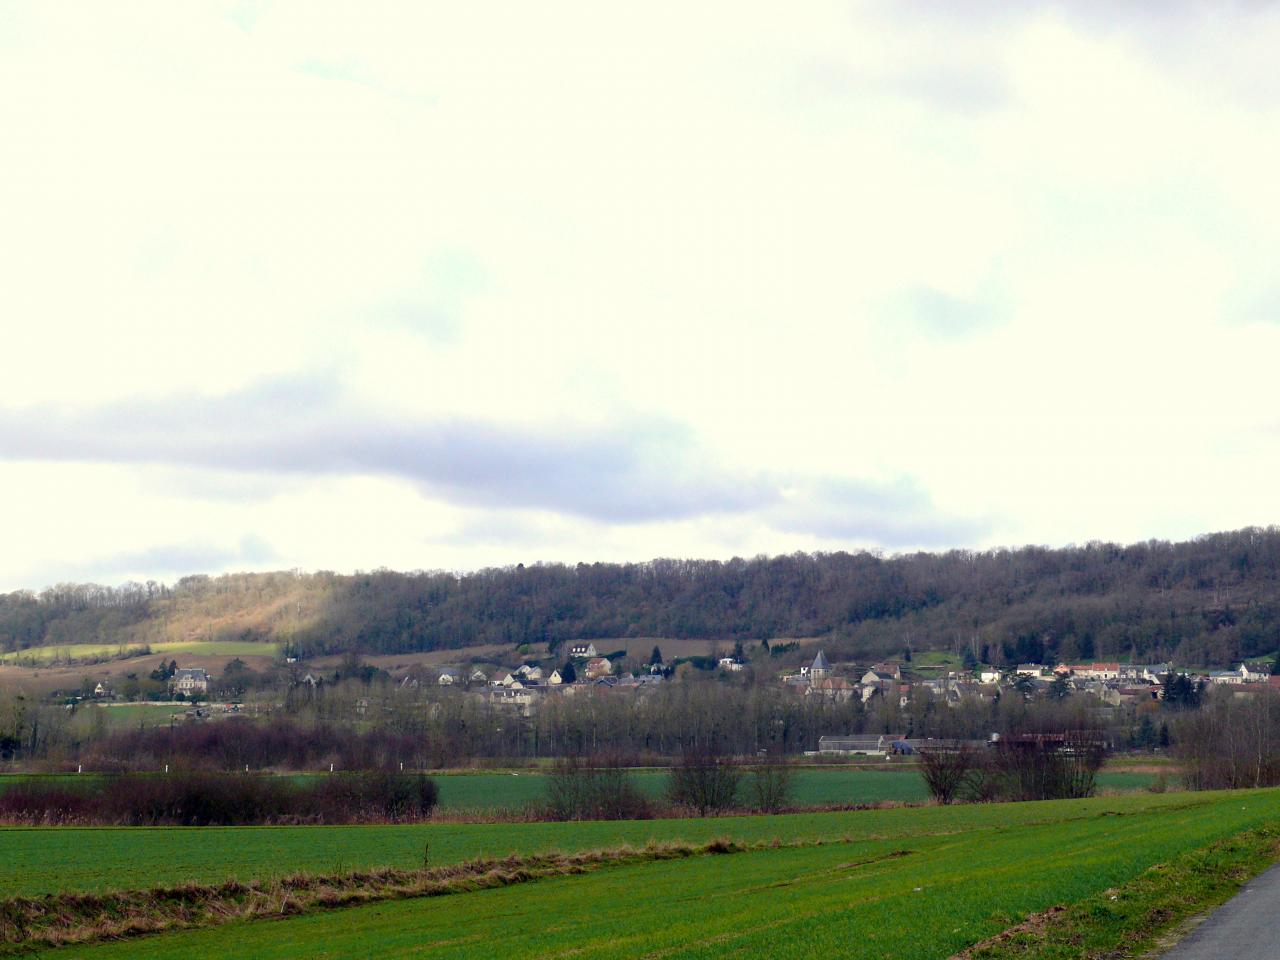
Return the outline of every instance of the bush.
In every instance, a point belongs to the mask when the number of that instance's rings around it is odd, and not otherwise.
[[[221,774],[204,771],[181,771],[163,775],[122,775],[76,787],[39,783],[22,784],[0,793],[0,821],[34,824],[85,823],[132,826],[155,825],[194,826],[266,824],[301,821],[322,823],[403,822],[428,819],[436,801],[436,784],[424,775],[396,773],[345,774],[299,783],[268,775]]]
[[[557,761],[548,779],[545,805],[547,816],[555,820],[590,820],[645,819],[653,815],[651,804],[632,782],[628,767],[621,758],[612,755],[587,761],[577,757],[564,758]]]
[[[694,749],[686,751],[672,768],[670,784],[670,795],[672,802],[697,809],[701,816],[735,806],[742,773],[740,766],[733,757],[718,755],[708,749]]]
[[[940,804],[949,804],[958,799],[966,798],[981,792],[979,785],[984,758],[970,743],[944,744],[923,748],[918,751],[922,776],[933,799]]]
[[[774,763],[755,766],[751,770],[749,786],[756,808],[764,812],[773,813],[785,808],[791,804],[794,772],[785,762],[779,761]]]

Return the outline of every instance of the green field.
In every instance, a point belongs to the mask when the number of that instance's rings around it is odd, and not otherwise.
[[[797,769],[793,787],[793,805],[804,807],[868,804],[888,801],[923,802],[929,797],[920,773],[911,766],[882,770],[842,766]],[[505,773],[448,774],[435,776],[441,809],[470,811],[515,810],[543,799],[547,780],[546,774],[522,771]],[[106,708],[108,715],[128,711],[125,718],[112,717],[112,725],[128,724],[167,725],[169,714],[158,706],[132,705]],[[1099,774],[1099,789],[1105,792],[1125,792],[1143,789],[1154,779],[1152,774],[1115,770]],[[650,796],[660,797],[667,788],[668,774],[660,770],[642,770],[631,774],[640,788]],[[92,774],[52,776],[70,783],[91,782]],[[0,777],[0,791],[8,784],[30,778],[17,775]],[[750,776],[743,783],[743,797],[749,796]]]
[[[246,641],[165,641],[148,644],[152,654],[206,656],[278,656],[280,644]],[[59,661],[113,658],[126,651],[135,649],[141,645],[120,646],[88,643],[37,647],[0,654],[0,662],[30,661],[34,660],[46,663]]]
[[[793,785],[793,803],[797,806],[830,806],[874,803],[887,801],[920,802],[928,799],[928,792],[918,771],[910,766],[889,770],[872,770],[847,767],[807,768],[797,770]],[[546,775],[522,772],[517,775],[503,774],[448,775],[435,777],[439,790],[439,802],[443,808],[482,809],[500,807],[516,807],[541,798],[545,789]],[[1144,789],[1155,777],[1151,774],[1116,770],[1099,774],[1099,790],[1106,792],[1123,792]],[[660,796],[667,787],[668,775],[665,771],[638,771],[632,775],[642,790],[651,796]],[[750,788],[749,775],[743,782],[744,795]]]
[[[653,837],[697,840],[721,834],[744,840],[822,838],[839,842],[603,869],[599,872],[447,897],[387,902],[271,922],[250,922],[58,951],[50,956],[140,957],[493,957],[818,957],[841,956],[939,960],[1010,925],[1028,913],[1095,895],[1187,850],[1280,818],[1280,790],[1208,794],[1146,794],[1078,801],[865,811],[801,816],[617,823],[227,830],[41,830],[0,832],[8,870],[5,894],[174,882],[183,873],[172,862],[189,853],[188,876],[261,875],[286,867],[329,870],[338,862],[421,864],[422,844],[430,842],[433,864],[472,855],[547,848],[580,849]],[[154,834],[154,862],[138,856]]]
[[[944,833],[992,831],[1071,816],[1088,817],[1101,811],[1126,813],[1202,807],[1217,795],[1183,794],[1143,794],[1078,801],[875,810],[829,813],[674,820],[507,824],[430,824],[399,826],[311,826],[182,828],[0,828],[0,860],[10,868],[0,874],[0,896],[29,895],[62,891],[98,891],[195,882],[210,883],[230,877],[245,879],[304,871],[330,873],[373,866],[421,867],[426,845],[433,866],[478,856],[557,849],[579,849],[645,841],[651,838],[702,841],[722,835],[741,840],[859,837],[896,838]]]

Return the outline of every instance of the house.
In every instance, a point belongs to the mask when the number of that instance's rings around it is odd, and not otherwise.
[[[737,672],[744,669],[744,664],[730,656],[719,658],[718,664],[719,669],[733,672]]]
[[[574,659],[593,659],[598,657],[599,655],[593,643],[579,643],[571,646],[569,652],[569,656]]]
[[[513,710],[524,716],[530,716],[539,694],[536,690],[524,688],[491,688],[488,695],[491,703],[497,706]]]
[[[187,697],[193,694],[208,694],[209,678],[205,668],[179,668],[169,682],[171,693],[175,695],[180,693]]]
[[[870,669],[883,677],[894,680],[901,680],[902,677],[900,664],[895,662],[880,662],[872,665]]]
[[[1245,683],[1266,683],[1270,675],[1270,664],[1261,664],[1241,663],[1240,670]]]
[[[821,679],[830,676],[831,672],[831,667],[823,651],[819,650],[812,663],[807,669],[807,673],[811,681]]]
[[[1114,680],[1119,678],[1122,666],[1118,663],[1106,663],[1100,662],[1087,665],[1074,665],[1070,667],[1071,672],[1076,676],[1092,680]]]
[[[823,677],[810,683],[806,692],[806,696],[821,696],[836,702],[845,702],[853,697],[858,688],[843,677]]]
[[[93,695],[96,697],[110,697],[112,692],[109,685],[106,681],[100,681],[95,686]]]
[[[439,686],[449,686],[461,683],[461,674],[458,670],[450,668],[441,669],[438,679]]]
[[[1044,673],[1044,669],[1043,665],[1034,663],[1026,663],[1022,664],[1018,664],[1015,669],[1016,674],[1022,676],[1039,677]]]
[[[469,683],[479,685],[485,685],[488,681],[487,674],[482,670],[476,667],[469,676]]]
[[[563,678],[559,670],[553,670],[547,680],[548,685],[559,685],[563,683]]]
[[[587,661],[584,669],[584,673],[587,679],[591,680],[596,679],[610,675],[613,671],[613,665],[608,659],[600,657],[596,657]]]
[[[1216,671],[1209,673],[1208,678],[1210,683],[1216,685],[1228,685],[1241,684],[1245,683],[1244,675],[1241,670],[1230,670],[1228,671]]]
[[[985,684],[998,683],[1001,677],[1000,671],[993,667],[984,667],[979,670],[978,675],[979,682]]]
[[[518,668],[516,672],[520,676],[530,680],[541,680],[543,677],[543,671],[541,667],[536,665],[525,664]]]

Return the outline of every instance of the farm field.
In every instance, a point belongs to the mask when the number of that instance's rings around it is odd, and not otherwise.
[[[243,880],[303,871],[325,873],[382,865],[408,868],[421,867],[425,847],[434,866],[480,856],[501,856],[554,849],[576,850],[627,843],[641,844],[650,839],[701,842],[723,835],[744,842],[763,840],[898,838],[976,832],[992,834],[1017,826],[1104,815],[1156,815],[1161,811],[1216,807],[1224,794],[1140,794],[1075,801],[889,809],[828,813],[671,820],[556,823],[180,828],[0,828],[0,860],[10,868],[0,874],[0,896],[35,895],[60,891],[93,892],[195,882],[210,883],[233,877]],[[1280,792],[1258,794],[1280,808]]]
[[[825,806],[867,804],[889,801],[920,802],[928,799],[928,793],[919,772],[911,766],[885,770],[834,766],[797,769],[793,789],[793,805],[798,806]],[[442,810],[469,810],[474,811],[513,810],[541,800],[546,790],[547,775],[537,772],[518,772],[432,775],[439,788],[439,805]],[[1144,789],[1155,778],[1153,773],[1119,770],[1104,770],[1099,776],[1099,790],[1110,792],[1126,792]],[[129,711],[126,723],[164,725],[171,714],[150,705],[130,705],[130,707],[108,708],[108,713]],[[659,797],[667,789],[668,773],[660,770],[641,770],[632,774],[637,785],[650,796]],[[59,774],[39,777],[63,780],[69,783],[82,782],[93,775]],[[22,775],[0,776],[0,792],[8,784],[27,779]]]
[[[439,844],[443,855],[469,856],[496,842],[498,849],[579,848],[658,837],[693,839],[723,835],[745,840],[820,838],[836,841],[821,846],[789,847],[603,869],[597,872],[439,898],[393,901],[270,922],[250,922],[49,952],[49,956],[82,957],[390,957],[535,957],[568,953],[583,957],[892,957],[901,960],[940,960],[1050,905],[1075,902],[1133,878],[1153,864],[1280,817],[1280,790],[1208,794],[1139,795],[1078,801],[867,811],[809,816],[562,825],[496,826],[491,829],[435,826],[410,829],[400,842]],[[247,831],[190,831],[204,870],[224,853],[219,832],[244,840]],[[369,835],[404,832],[397,828],[332,828],[330,833],[366,850]],[[13,831],[65,837],[72,846],[94,831]],[[112,865],[81,845],[78,855],[108,873]],[[121,850],[142,831],[96,831],[103,834],[124,833]],[[314,844],[325,828],[301,828]],[[137,868],[131,864],[114,881],[125,884]]]
[[[148,644],[152,655],[231,656],[278,656],[279,644],[248,641],[162,641]],[[90,643],[33,647],[24,650],[0,654],[0,662],[35,661],[46,662],[103,658],[108,658],[128,649],[133,649],[133,645],[123,648],[118,645]]]

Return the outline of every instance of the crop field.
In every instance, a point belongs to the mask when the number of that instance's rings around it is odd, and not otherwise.
[[[928,799],[928,793],[919,772],[911,766],[885,770],[837,766],[797,769],[793,784],[793,806],[807,807],[867,804],[889,801],[920,802]],[[515,810],[540,801],[546,792],[547,776],[536,772],[520,771],[503,773],[446,774],[433,777],[439,788],[440,809],[474,811]],[[113,725],[126,724],[165,725],[171,714],[159,706],[131,705],[124,707],[104,708],[108,715],[125,714],[119,718],[112,716]],[[1126,792],[1144,789],[1154,778],[1154,774],[1120,769],[1100,773],[1099,786],[1103,792]],[[659,797],[667,789],[668,773],[660,770],[641,770],[631,774],[639,787],[650,796]],[[93,774],[51,775],[68,783],[85,782]],[[26,779],[23,775],[0,776],[0,792],[6,784]],[[749,776],[744,784],[744,794],[749,788]],[[179,711],[186,708],[163,705]]]
[[[0,832],[9,871],[4,894],[59,889],[125,887],[172,881],[175,844],[189,845],[188,877],[279,869],[332,869],[334,856],[348,855],[347,862],[421,862],[423,844],[429,843],[433,862],[514,850],[577,849],[656,838],[823,839],[828,843],[645,863],[446,897],[391,901],[275,921],[249,922],[54,951],[50,957],[362,957],[367,956],[534,957],[569,953],[583,957],[892,957],[901,960],[939,960],[1050,905],[1075,902],[1129,880],[1155,863],[1280,817],[1280,790],[1224,793],[1140,795],[1077,801],[863,811],[820,815],[614,823],[175,831],[45,830]],[[157,834],[156,873],[136,855],[146,835]],[[243,854],[258,850],[256,868]],[[79,873],[61,870],[77,862]]]
[[[279,644],[247,641],[163,641],[149,644],[152,654],[227,656],[278,656]],[[142,645],[131,645],[123,648],[118,645],[90,644],[71,644],[28,648],[24,650],[0,654],[0,662],[36,661],[45,662],[109,658]]]
[[[194,828],[0,828],[0,860],[9,868],[0,873],[0,897],[69,891],[94,892],[195,882],[210,883],[233,877],[243,880],[303,871],[330,873],[375,866],[421,867],[425,852],[434,866],[477,857],[643,843],[650,839],[702,842],[721,835],[743,842],[766,840],[903,838],[977,832],[991,835],[1024,825],[1098,816],[1158,817],[1162,811],[1217,809],[1224,794],[1161,794],[1137,794],[1080,801],[890,809],[828,813],[673,820],[506,824],[431,824],[395,826],[298,826]],[[1280,808],[1280,792],[1255,794]]]

